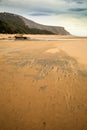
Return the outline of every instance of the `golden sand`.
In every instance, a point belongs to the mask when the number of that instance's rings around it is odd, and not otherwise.
[[[62,40],[50,41],[39,40],[35,41],[35,40],[30,41],[28,40],[24,41],[18,40],[0,40],[0,130],[86,130],[87,128],[87,39],[83,39],[69,40],[71,39],[66,40]],[[0,35],[1,38],[4,35]],[[36,36],[37,39],[40,36]],[[5,37],[8,38],[8,36]]]

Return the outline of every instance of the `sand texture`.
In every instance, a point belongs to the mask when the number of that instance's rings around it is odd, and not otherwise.
[[[68,37],[67,36],[67,40],[37,40],[15,40],[10,36],[6,36],[4,40],[2,35],[0,35],[1,40],[0,41],[0,130],[87,130],[87,38],[77,38],[73,40]],[[31,36],[34,38],[40,37],[38,36]],[[55,38],[56,36],[51,37]]]

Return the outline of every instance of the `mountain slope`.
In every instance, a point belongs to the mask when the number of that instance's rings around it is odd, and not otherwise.
[[[55,34],[64,35],[69,35],[70,33],[65,30],[64,27],[55,26],[51,26],[43,25],[36,23],[23,17],[21,17],[22,19],[29,28],[36,28],[42,30],[46,30],[50,31]]]
[[[33,34],[51,34],[66,35],[70,35],[69,32],[66,31],[63,27],[53,26],[48,26],[39,24],[25,18],[21,16],[13,14],[7,13],[0,13],[0,33],[18,33]]]

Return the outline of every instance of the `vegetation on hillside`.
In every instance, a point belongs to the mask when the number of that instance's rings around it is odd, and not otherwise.
[[[30,28],[27,26],[25,24],[21,18],[19,16],[11,14],[7,13],[9,14],[5,13],[0,13],[0,33],[4,33],[13,34],[17,33],[24,34],[55,34],[51,32],[46,30],[42,30],[34,28]]]

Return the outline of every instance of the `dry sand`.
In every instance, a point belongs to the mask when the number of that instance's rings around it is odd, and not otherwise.
[[[39,40],[35,41],[23,41],[19,40],[19,41],[13,39],[13,35],[9,36],[11,39],[9,40],[7,35],[0,35],[1,39],[5,37],[5,40],[0,40],[0,130],[87,130],[87,38],[77,38],[73,40],[68,36],[68,40],[57,40],[48,41],[44,40],[40,41]],[[36,38],[40,36],[30,36],[33,38]],[[57,37],[59,36],[51,36],[51,38]],[[60,36],[61,39],[67,37]]]

